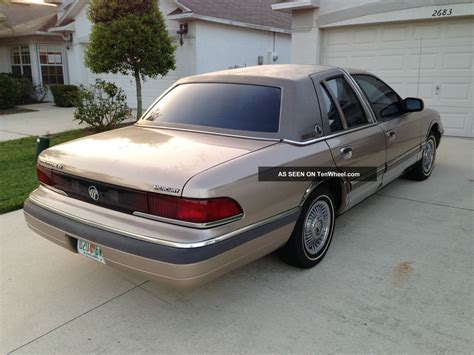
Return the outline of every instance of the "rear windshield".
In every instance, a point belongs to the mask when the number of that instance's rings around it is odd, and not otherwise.
[[[221,83],[191,83],[178,85],[158,101],[146,115],[144,120],[171,125],[188,125],[246,131],[276,133],[279,129],[281,92],[280,88],[254,85]]]

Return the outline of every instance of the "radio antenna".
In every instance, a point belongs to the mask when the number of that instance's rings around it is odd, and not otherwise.
[[[420,42],[419,55],[418,72],[417,89],[417,93],[416,97],[419,97],[419,89],[420,81],[421,63],[422,48],[423,40],[423,33],[421,33]]]

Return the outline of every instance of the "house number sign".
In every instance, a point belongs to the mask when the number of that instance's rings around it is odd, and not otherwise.
[[[437,17],[448,16],[452,15],[453,12],[451,8],[443,8],[439,9],[435,9],[433,13],[432,12],[432,17]]]

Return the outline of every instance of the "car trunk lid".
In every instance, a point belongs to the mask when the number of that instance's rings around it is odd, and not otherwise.
[[[78,183],[87,185],[87,181],[100,182],[112,185],[145,191],[150,191],[174,195],[181,195],[184,186],[189,179],[198,173],[230,160],[260,149],[275,143],[274,141],[250,139],[176,130],[132,126],[90,136],[52,147],[41,154],[39,160],[41,164],[63,174],[78,177]]]

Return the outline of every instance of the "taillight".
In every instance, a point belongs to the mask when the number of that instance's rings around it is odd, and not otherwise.
[[[136,190],[92,181],[53,170],[37,164],[37,175],[40,182],[46,185],[51,186],[66,193],[68,196],[111,209],[127,213],[140,212],[164,218],[193,223],[207,223],[219,221],[238,216],[243,213],[239,204],[233,199],[226,197],[203,199],[186,198]],[[94,200],[90,197],[88,189],[93,184],[101,193],[99,200]]]
[[[232,199],[226,197],[206,199],[197,199],[177,197],[152,193],[148,193],[148,213],[154,215],[166,218],[195,223],[207,223],[221,220],[240,215],[242,210],[238,203]]]
[[[54,184],[53,175],[52,170],[39,165],[37,165],[37,174],[39,181],[47,185],[53,186]]]

